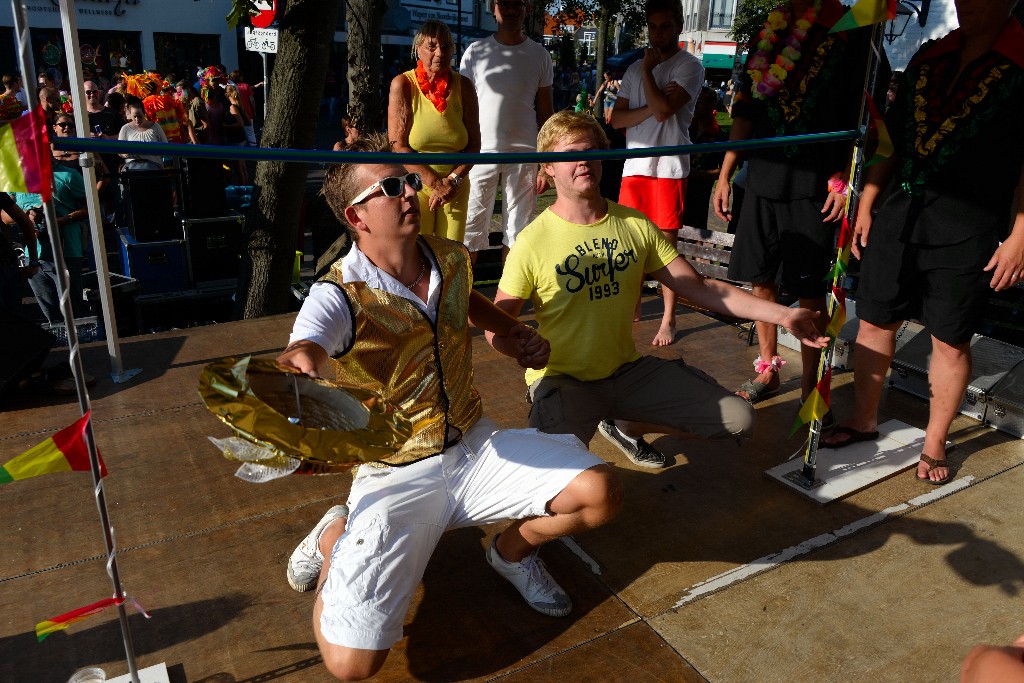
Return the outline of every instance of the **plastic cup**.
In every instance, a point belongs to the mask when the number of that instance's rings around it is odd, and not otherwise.
[[[104,670],[96,667],[89,667],[78,670],[74,673],[68,681],[68,683],[104,683],[106,680],[106,675]]]

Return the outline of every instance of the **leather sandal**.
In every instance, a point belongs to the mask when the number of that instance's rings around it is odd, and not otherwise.
[[[923,453],[922,452],[920,460],[929,466],[929,472],[933,469],[943,467],[949,469],[947,476],[938,480],[933,480],[928,477],[922,477],[915,475],[915,477],[918,481],[927,483],[933,485],[941,485],[947,483],[953,476],[952,470],[945,459],[941,459],[937,460]]]
[[[737,390],[737,392],[745,392],[747,396],[746,400],[752,405],[762,400],[778,394],[781,389],[781,382],[773,388],[768,384],[753,380],[750,380],[743,383]]]
[[[773,387],[768,383],[752,380],[745,382],[737,389],[735,393],[743,392],[747,394],[746,400],[752,405],[762,400],[778,394],[781,389],[781,380],[778,376],[779,370],[787,362],[777,355],[768,362],[763,361],[759,355],[753,363],[755,371],[760,375],[770,371],[774,374],[777,384]]]
[[[879,431],[866,432],[857,430],[845,426],[841,426],[834,429],[829,438],[833,438],[838,435],[843,435],[849,437],[842,441],[828,443],[824,441],[821,442],[821,447],[837,450],[853,444],[858,443],[877,440],[879,436]]]

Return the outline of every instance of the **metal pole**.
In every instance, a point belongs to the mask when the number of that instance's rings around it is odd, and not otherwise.
[[[85,382],[72,306],[68,289],[68,275],[62,249],[62,242],[53,199],[44,203],[43,207],[55,260],[59,301],[66,324],[70,355],[70,362],[83,416],[90,409],[90,402]],[[125,594],[121,586],[116,560],[113,532],[107,512],[91,418],[86,425],[85,434],[94,485],[94,491],[103,529],[105,546],[108,558],[107,568],[114,590],[115,597],[123,600],[118,606],[119,617],[129,670],[133,683],[140,683],[124,603]],[[18,55],[23,78],[27,82],[36,82],[25,10],[21,0],[12,0]],[[68,14],[67,0],[61,0],[61,14]]]
[[[865,144],[870,115],[866,100],[862,100],[860,116],[862,136],[854,151],[845,215],[848,221],[855,216],[863,170]],[[806,488],[812,488],[815,482],[816,462],[816,454],[820,440],[821,420],[817,418],[811,422],[801,474],[801,484]],[[882,46],[884,22],[873,24],[872,35],[867,68],[864,79],[865,98],[873,95]],[[819,382],[831,366],[835,340],[832,340],[820,356],[817,377]],[[834,294],[830,294],[827,309],[827,316],[830,321],[839,303]],[[844,275],[837,272],[833,282],[834,289],[841,286]],[[837,261],[841,256],[841,250],[837,250]]]
[[[85,186],[91,236],[95,261],[100,299],[109,359],[111,364],[111,377],[116,384],[126,381],[138,373],[139,369],[124,371],[122,362],[103,233],[102,211],[98,194],[94,153],[81,153],[80,158]],[[65,51],[68,56],[68,72],[75,106],[74,115],[77,130],[82,137],[89,129],[84,84],[79,63],[80,52],[77,31],[77,20],[73,10],[60,12],[64,37]],[[62,1],[62,8],[67,6]]]
[[[263,107],[264,113],[263,127],[265,130],[267,123],[268,108],[270,89],[270,75],[268,71],[268,57],[266,52],[260,52],[261,57],[264,77],[263,81],[264,93],[264,103]]]

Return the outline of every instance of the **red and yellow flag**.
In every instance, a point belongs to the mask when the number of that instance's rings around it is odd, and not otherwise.
[[[894,19],[896,15],[896,0],[859,0],[830,28],[830,33],[858,28]]]
[[[846,313],[845,290],[840,287],[833,287],[832,292],[836,302],[831,318],[824,334],[833,340],[837,339],[842,328],[846,322]]]
[[[124,598],[106,598],[90,605],[76,609],[66,613],[41,622],[36,625],[37,642],[41,642],[49,635],[55,632],[66,629],[73,624],[100,613],[106,609],[124,602]]]
[[[809,424],[815,420],[820,420],[829,412],[831,373],[830,367],[822,377],[816,387],[804,402],[792,427],[789,434],[791,436],[797,432],[803,425]]]
[[[0,191],[30,193],[40,194],[44,202],[52,198],[52,176],[51,157],[46,129],[45,116],[41,109],[35,109],[5,124],[0,125]]]
[[[865,91],[866,101],[869,113],[869,127],[867,144],[866,148],[871,152],[871,156],[865,164],[865,168],[892,156],[894,150],[894,146],[883,117],[878,110],[870,94]]]
[[[851,253],[853,236],[851,227],[849,224],[848,216],[844,213],[837,243],[838,255],[835,263],[830,271],[826,276],[825,280],[834,282],[847,272]]]
[[[92,604],[38,623],[36,627],[37,642],[41,642],[49,635],[61,630],[67,629],[70,625],[96,615],[110,607],[120,605],[127,602],[132,605],[137,612],[147,619],[151,618],[150,614],[145,611],[135,598],[128,596],[120,598],[114,597],[104,599]]]
[[[4,464],[0,469],[0,485],[49,473],[72,471],[91,471],[90,460],[84,432],[89,419],[90,412],[86,412],[78,421],[56,433],[50,438]],[[99,458],[100,476],[105,477],[107,473],[103,459]]]

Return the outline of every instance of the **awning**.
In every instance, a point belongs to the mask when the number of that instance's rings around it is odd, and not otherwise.
[[[732,70],[734,62],[734,55],[726,54],[705,53],[702,57],[702,63],[705,68],[723,69]]]

